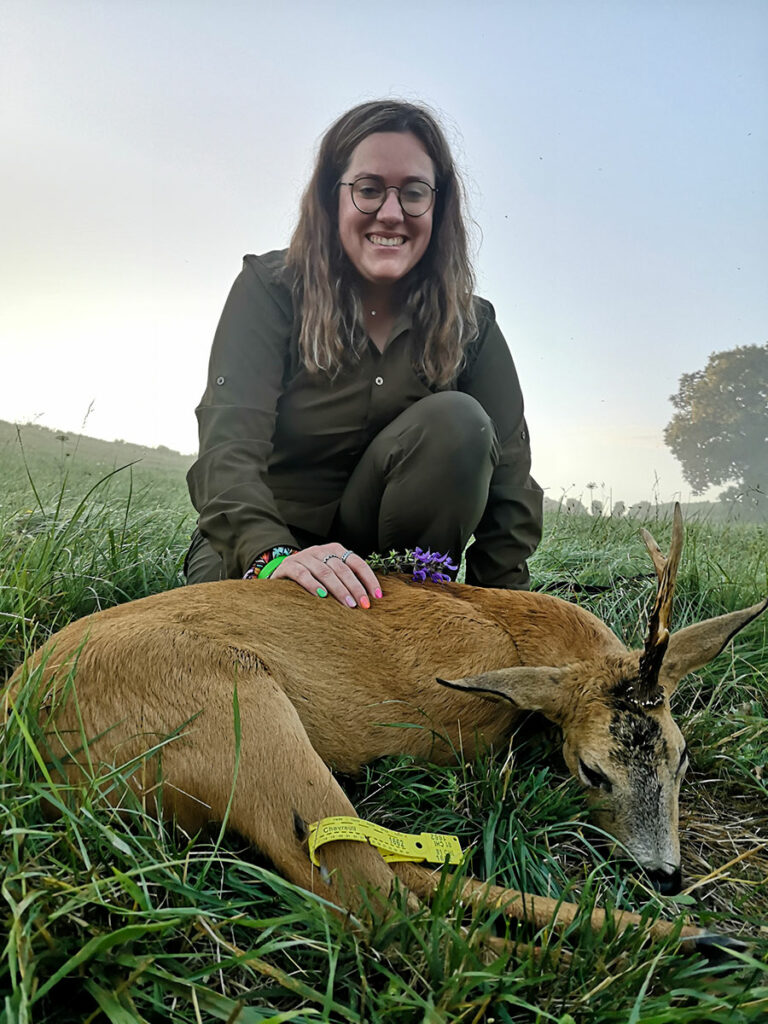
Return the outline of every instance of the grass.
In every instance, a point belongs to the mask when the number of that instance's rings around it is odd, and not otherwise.
[[[81,447],[78,439],[57,440],[62,436],[41,428],[24,427],[13,442],[9,429],[0,429],[0,468],[4,485],[0,517],[0,673],[17,665],[32,638],[45,636],[67,622],[107,606],[180,585],[183,556],[193,524],[184,480],[185,459],[124,444],[117,445],[86,439]]]
[[[544,929],[540,958],[529,949],[531,934],[509,935],[527,943],[493,960],[487,943],[510,932],[498,912],[472,911],[457,900],[457,883],[445,879],[431,906],[409,914],[398,896],[394,913],[354,930],[331,913],[323,901],[278,877],[233,835],[187,837],[161,823],[131,796],[122,773],[82,784],[75,806],[70,793],[45,778],[40,729],[26,693],[6,724],[0,779],[4,956],[0,969],[0,1024],[91,1022],[357,1022],[361,1024],[519,1022],[648,1024],[759,1021],[768,1013],[768,648],[765,618],[755,623],[714,663],[681,683],[674,706],[693,756],[682,799],[683,857],[687,888],[678,900],[648,895],[640,882],[601,859],[575,783],[569,778],[550,733],[520,737],[513,751],[448,769],[401,758],[373,766],[348,789],[361,814],[396,829],[456,832],[473,851],[466,870],[504,884],[581,902],[585,914],[560,937]],[[0,519],[0,669],[6,674],[53,629],[98,608],[176,586],[192,520],[183,493],[183,472],[141,463],[113,474],[118,465],[95,467],[78,453],[51,461],[28,451],[26,470],[16,448],[0,449],[0,470],[8,481]],[[633,521],[550,514],[544,543],[532,566],[535,583],[595,610],[628,643],[639,644],[653,590],[649,563]],[[768,593],[768,531],[764,525],[702,522],[689,524],[676,604],[676,626],[755,602]],[[748,935],[753,943],[739,970],[728,972],[676,951],[672,942],[650,944],[638,933],[593,935],[586,920],[593,905],[634,907],[670,918],[685,912],[721,931]],[[648,524],[663,548],[668,544],[668,522]],[[59,818],[46,817],[46,803],[57,807]]]

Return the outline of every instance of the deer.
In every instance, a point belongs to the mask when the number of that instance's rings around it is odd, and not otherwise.
[[[365,613],[319,601],[288,580],[230,580],[187,586],[96,612],[54,633],[15,673],[5,694],[12,711],[22,686],[31,687],[53,760],[75,789],[101,768],[144,763],[128,780],[146,802],[191,835],[224,818],[288,880],[321,896],[350,916],[374,904],[386,907],[395,886],[404,886],[413,907],[428,899],[439,883],[441,869],[413,863],[388,863],[372,844],[349,841],[330,842],[309,856],[308,825],[330,817],[357,815],[335,774],[356,776],[364,766],[387,755],[409,755],[443,765],[491,749],[505,749],[522,716],[535,710],[560,728],[566,767],[582,786],[594,822],[636,860],[659,889],[672,894],[681,888],[678,804],[680,785],[688,763],[686,743],[670,712],[670,699],[680,679],[713,660],[736,634],[765,611],[768,601],[670,632],[672,602],[683,539],[680,505],[674,511],[670,552],[665,557],[649,532],[641,531],[659,582],[644,647],[630,651],[600,619],[582,607],[545,593],[481,588],[457,583],[423,584],[393,575],[384,577],[384,597]],[[499,908],[513,921],[556,929],[574,920],[580,907],[466,877],[460,895],[469,903]],[[734,942],[689,923],[678,934],[682,949],[707,951]],[[638,914],[613,912],[616,929],[642,925]],[[642,924],[656,938],[672,934],[673,922]],[[595,908],[590,923],[600,929],[608,912]],[[239,738],[233,724],[233,700],[239,708]]]

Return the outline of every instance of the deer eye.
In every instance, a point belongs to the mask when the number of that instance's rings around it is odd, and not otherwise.
[[[579,758],[579,772],[581,779],[589,788],[600,789],[609,794],[612,789],[612,784],[608,778],[601,772],[588,766]]]

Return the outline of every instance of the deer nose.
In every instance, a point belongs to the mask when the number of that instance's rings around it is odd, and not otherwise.
[[[664,895],[677,895],[681,890],[681,873],[680,868],[675,868],[672,872],[661,869],[647,869],[646,873],[655,889]]]

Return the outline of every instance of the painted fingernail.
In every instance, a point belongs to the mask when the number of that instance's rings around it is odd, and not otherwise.
[[[346,603],[350,608],[354,608],[357,606],[355,601],[352,597],[348,595],[345,599]]]
[[[374,595],[377,599],[381,599],[383,595],[381,589],[377,588],[374,593]]]
[[[359,605],[365,609],[370,609],[370,601],[367,596],[363,596],[360,600]]]
[[[318,587],[316,592],[318,597],[324,598],[327,597],[327,593],[328,593],[324,588],[320,587]]]

